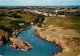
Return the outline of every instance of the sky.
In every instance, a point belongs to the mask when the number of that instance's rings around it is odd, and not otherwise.
[[[0,6],[73,6],[80,5],[80,0],[0,0]]]

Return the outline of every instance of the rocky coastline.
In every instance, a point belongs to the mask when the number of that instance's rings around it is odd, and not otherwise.
[[[51,43],[54,43],[61,48],[62,53],[65,49],[66,48],[62,47],[62,44],[58,43],[57,43],[55,39],[53,40],[54,39],[50,39],[47,37],[43,38],[43,36],[42,38],[38,30],[35,31],[36,34],[34,35],[41,39],[47,41]],[[53,55],[54,55],[58,53],[53,53]],[[59,51],[59,53],[60,53],[60,52]]]
[[[12,43],[12,44],[11,48],[16,49],[21,49],[28,50],[32,48],[34,46],[31,45],[27,42],[21,40],[17,38],[16,38],[20,32],[27,30],[25,29],[30,29],[30,27],[22,29],[20,28],[19,30],[15,30],[15,32],[13,32],[10,38],[10,40]],[[21,38],[20,36],[19,38]]]

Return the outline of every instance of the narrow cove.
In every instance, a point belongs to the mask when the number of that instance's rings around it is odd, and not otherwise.
[[[9,55],[7,56],[12,55],[26,56],[53,56],[53,53],[56,53],[61,52],[61,48],[56,45],[57,44],[51,43],[50,43],[41,39],[39,39],[39,38],[35,36],[35,30],[37,29],[29,29],[24,32],[22,32],[16,37],[18,38],[19,37],[23,38],[21,39],[27,42],[32,45],[33,45],[33,48],[31,50],[25,51],[19,50],[15,50],[9,47],[8,45],[0,46],[0,55]]]

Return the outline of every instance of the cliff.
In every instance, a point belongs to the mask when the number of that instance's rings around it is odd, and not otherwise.
[[[80,45],[80,41],[79,43],[80,39],[79,41],[80,34],[75,31],[72,29],[64,29],[61,27],[53,27],[53,25],[51,25],[48,27],[49,28],[45,30],[39,29],[35,31],[37,37],[38,37],[49,42],[54,43],[61,47],[63,51],[62,52],[57,54],[56,56],[59,56],[57,55],[62,56],[63,55],[64,56],[68,56],[68,54],[69,53],[71,54],[69,56],[72,55],[74,56],[75,54],[78,55],[79,55],[80,51],[79,53],[80,48],[79,50]],[[36,27],[35,28],[36,30]],[[65,53],[65,54],[64,55],[64,53]]]

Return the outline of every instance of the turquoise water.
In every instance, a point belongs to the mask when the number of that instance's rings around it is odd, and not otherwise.
[[[35,36],[35,30],[37,29],[28,29],[30,30],[26,30],[24,34],[24,32],[22,32],[17,36],[22,38],[22,40],[26,41],[32,45],[33,45],[33,48],[32,49],[27,51],[21,50],[15,50],[11,48],[7,45],[3,46],[0,46],[0,55],[6,55],[10,56],[11,55],[24,56],[53,56],[52,53],[57,52],[55,53],[61,52],[61,49],[54,44],[52,44],[43,40],[42,40]]]

